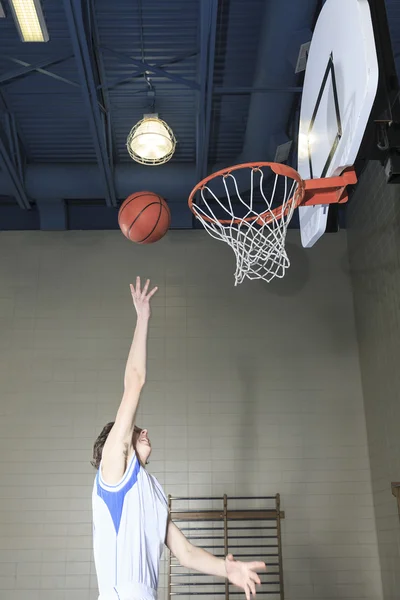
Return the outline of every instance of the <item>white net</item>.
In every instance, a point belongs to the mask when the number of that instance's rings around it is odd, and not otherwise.
[[[206,230],[213,238],[226,243],[232,248],[236,258],[235,285],[242,283],[244,279],[262,279],[269,282],[275,277],[282,278],[290,264],[285,247],[287,230],[295,209],[299,205],[298,182],[290,177],[275,173],[269,167],[266,173],[264,168],[251,166],[234,172],[226,172],[210,180],[199,188],[197,199],[193,199],[191,208]],[[240,177],[240,187],[237,181]]]

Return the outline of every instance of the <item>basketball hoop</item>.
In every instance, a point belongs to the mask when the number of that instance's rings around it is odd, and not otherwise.
[[[244,279],[262,279],[269,282],[275,277],[282,278],[290,264],[285,247],[287,230],[295,210],[299,206],[343,203],[348,200],[346,186],[357,182],[355,171],[351,169],[344,172],[341,176],[321,179],[303,180],[297,171],[286,165],[268,162],[241,164],[218,171],[199,182],[192,191],[189,198],[189,207],[212,237],[229,245],[234,252],[236,260],[235,285],[242,283]]]

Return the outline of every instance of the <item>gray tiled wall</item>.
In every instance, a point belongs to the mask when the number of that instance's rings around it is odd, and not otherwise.
[[[349,208],[348,244],[354,295],[354,303],[368,436],[375,511],[384,594],[384,600],[398,600],[400,596],[400,527],[395,498],[391,494],[391,481],[400,481],[400,369],[399,365],[400,349],[400,186],[387,185],[383,168],[377,162],[371,162],[361,178]]]
[[[280,491],[286,516],[283,526],[284,568],[287,600],[382,600],[364,412],[345,234],[325,237],[314,251],[301,250],[297,232],[290,232],[289,251],[293,264],[284,280],[268,285],[252,282],[233,288],[233,256],[228,248],[210,239],[204,232],[171,232],[166,239],[151,247],[136,247],[116,232],[0,233],[0,600],[96,600],[97,594],[92,558],[90,498],[94,475],[89,463],[93,441],[103,424],[114,417],[122,391],[123,371],[135,321],[127,283],[138,273],[152,278],[161,288],[155,299],[150,333],[148,380],[137,422],[149,428],[154,448],[150,468],[168,492],[177,495],[270,495]],[[160,598],[165,598],[165,577],[161,577]]]

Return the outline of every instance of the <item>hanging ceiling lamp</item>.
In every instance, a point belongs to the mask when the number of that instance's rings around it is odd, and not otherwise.
[[[164,121],[160,119],[156,113],[148,114],[133,127],[127,139],[127,148],[130,155],[133,160],[142,164],[149,165],[160,165],[169,161],[175,152],[176,140],[172,130]]]
[[[143,76],[148,88],[147,93],[149,104],[149,114],[144,114],[143,119],[138,122],[131,130],[127,139],[127,149],[132,159],[137,162],[146,165],[160,165],[169,161],[175,152],[176,140],[172,130],[164,121],[160,119],[155,111],[156,97],[156,90],[150,78],[150,74],[147,70],[143,70]],[[146,62],[145,58],[143,13],[142,0],[138,0],[137,4],[139,13],[138,18],[140,26],[141,56],[144,66]]]

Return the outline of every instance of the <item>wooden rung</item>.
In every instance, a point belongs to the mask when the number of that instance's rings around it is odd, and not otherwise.
[[[171,511],[172,520],[193,521],[216,521],[224,519],[224,512],[217,510],[211,510],[207,511]],[[278,514],[276,510],[227,510],[227,520],[277,520]],[[284,511],[280,511],[278,516],[282,519],[285,518]]]
[[[232,549],[237,560],[265,560],[271,570],[261,578],[263,586],[260,596],[271,595],[282,600],[284,596],[281,533],[281,519],[285,519],[285,512],[280,510],[280,495],[276,494],[268,500],[275,499],[275,506],[270,503],[261,505],[261,508],[242,508],[235,503],[235,509],[228,509],[230,499],[225,495],[218,499],[224,502],[220,508],[210,508],[203,510],[196,506],[191,509],[186,505],[175,508],[169,496],[169,514],[172,521],[181,522],[193,543],[204,540],[207,548],[218,558],[224,559]],[[191,573],[181,566],[177,558],[170,551],[168,562],[168,598],[175,596],[211,596],[225,600],[233,600],[239,594],[227,581],[220,583],[217,588],[214,581],[205,579],[191,580]],[[265,538],[264,544],[254,545],[250,531],[255,531],[254,542]],[[252,501],[251,497],[236,498],[236,499]],[[266,536],[262,535],[264,529],[269,530]],[[275,540],[274,544],[268,544],[268,540]],[[185,498],[186,501],[200,498]],[[212,500],[209,498],[201,498],[201,500]],[[275,535],[269,535],[275,530]],[[212,503],[212,507],[219,506]],[[275,576],[271,582],[271,575]]]

